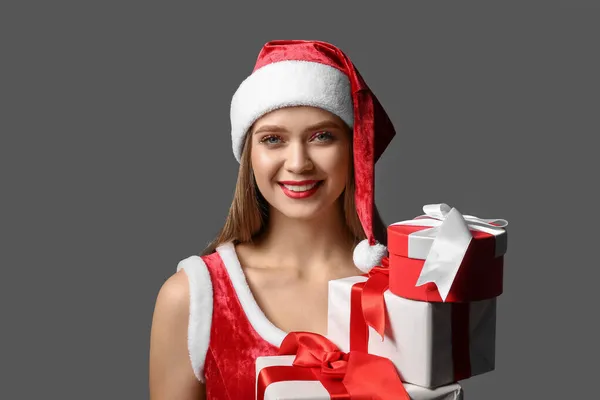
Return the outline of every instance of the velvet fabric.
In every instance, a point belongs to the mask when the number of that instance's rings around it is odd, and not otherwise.
[[[395,129],[383,107],[365,82],[355,66],[347,56],[337,47],[327,42],[302,40],[275,40],[265,44],[258,56],[253,72],[268,64],[288,60],[301,60],[325,64],[338,69],[347,75],[350,80],[354,112],[353,141],[355,180],[355,201],[358,215],[370,245],[375,245],[375,239],[373,229],[374,197],[374,166],[395,135]]]
[[[204,369],[207,399],[216,400],[226,399],[255,400],[256,373],[255,361],[258,356],[270,356],[277,355],[279,349],[266,341],[256,332],[250,323],[242,307],[220,255],[216,252],[202,257],[206,265],[211,278],[213,289],[213,309],[210,338]]]

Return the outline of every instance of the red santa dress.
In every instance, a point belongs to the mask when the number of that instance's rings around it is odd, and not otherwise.
[[[226,399],[253,400],[255,396],[255,361],[258,356],[276,355],[279,347],[286,333],[271,323],[259,307],[250,290],[232,242],[218,247],[214,253],[206,256],[191,256],[178,263],[177,271],[183,269],[188,276],[190,293],[190,309],[188,331],[188,347],[192,368],[197,379],[206,385],[207,399],[215,400]]]

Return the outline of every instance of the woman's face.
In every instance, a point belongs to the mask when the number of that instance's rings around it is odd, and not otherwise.
[[[311,107],[289,107],[270,112],[255,122],[251,131],[251,161],[258,188],[263,196],[271,206],[284,215],[291,218],[312,219],[331,207],[343,192],[346,184],[350,161],[350,137],[349,129],[340,118],[322,109]]]

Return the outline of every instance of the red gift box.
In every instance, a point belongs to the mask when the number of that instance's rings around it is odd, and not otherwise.
[[[504,220],[485,220],[472,216],[464,215],[444,204],[424,206],[426,214],[409,221],[404,221],[388,226],[389,276],[389,290],[396,295],[413,300],[432,302],[470,302],[488,299],[499,296],[503,290],[503,269],[507,240],[507,234],[504,228],[508,223]],[[442,274],[435,270],[437,260],[446,261],[446,252],[456,252],[462,245],[464,252],[460,253],[454,276],[446,279],[451,281],[447,295],[444,299],[436,282],[423,283],[424,279],[419,283],[427,259],[430,258],[431,269],[429,274]],[[456,234],[450,229],[445,229],[446,218],[454,219],[447,224],[464,224],[464,230],[459,226]],[[446,236],[440,239],[440,233]],[[432,256],[432,249],[437,253]]]

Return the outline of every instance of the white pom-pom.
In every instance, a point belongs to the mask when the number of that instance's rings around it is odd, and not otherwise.
[[[367,273],[374,267],[380,265],[382,260],[387,254],[387,249],[384,245],[377,243],[371,247],[368,240],[366,239],[360,242],[355,248],[353,254],[353,260],[355,264],[363,273]]]

